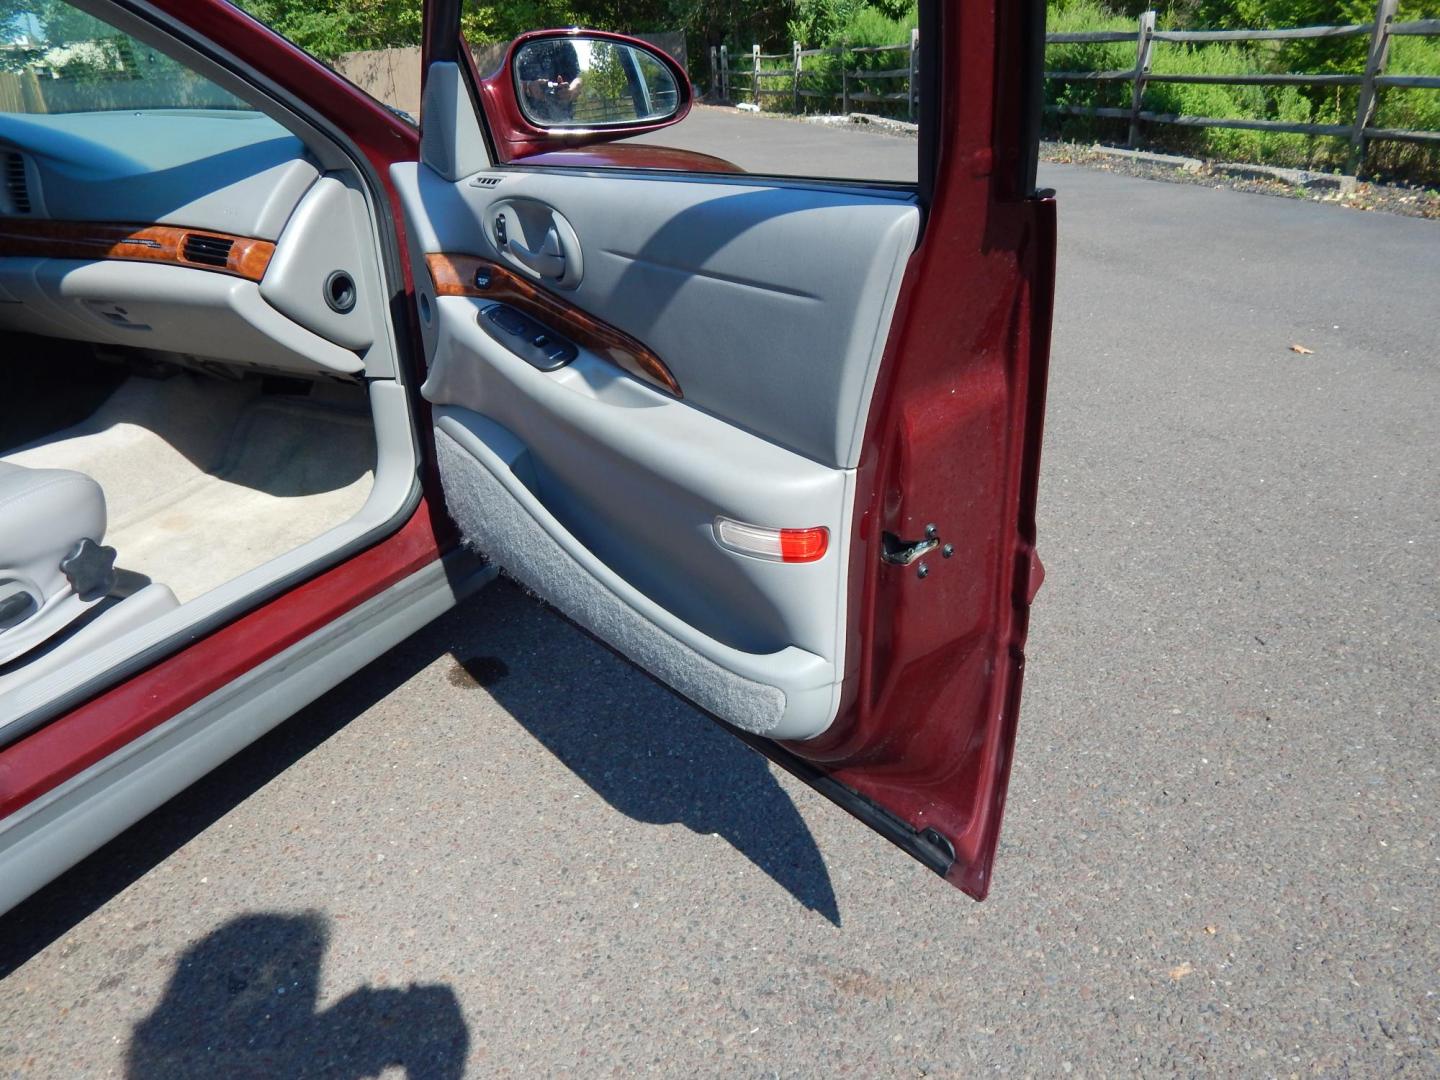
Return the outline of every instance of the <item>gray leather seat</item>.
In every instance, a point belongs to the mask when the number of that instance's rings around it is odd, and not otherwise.
[[[0,462],[0,665],[8,662],[56,634],[106,595],[114,585],[114,551],[100,546],[106,527],[105,497],[101,487],[87,475],[67,470],[35,469]]]

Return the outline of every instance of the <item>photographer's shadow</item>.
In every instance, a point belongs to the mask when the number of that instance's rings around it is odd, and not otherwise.
[[[377,1076],[387,1069],[401,1068],[408,1080],[446,1080],[463,1076],[470,1036],[454,992],[444,985],[412,985],[403,989],[361,987],[324,1010],[318,1010],[320,967],[328,936],[325,919],[317,914],[289,915],[265,913],[242,916],[219,928],[182,954],[161,1003],[134,1030],[126,1061],[127,1080],[189,1080],[196,1077],[255,1078],[324,1076],[343,1080]]]

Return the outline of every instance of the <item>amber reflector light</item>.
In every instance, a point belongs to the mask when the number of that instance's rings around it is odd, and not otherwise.
[[[723,517],[716,517],[714,524],[714,535],[721,546],[756,558],[790,563],[813,562],[823,557],[828,547],[828,529],[821,527],[776,529],[744,523]]]

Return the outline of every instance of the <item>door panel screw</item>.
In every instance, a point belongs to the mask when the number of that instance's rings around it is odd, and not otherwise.
[[[946,543],[941,549],[942,557],[947,559],[953,556],[954,552],[954,545]]]
[[[925,536],[927,539],[931,539],[935,538],[938,532],[937,526],[934,523],[925,525]]]
[[[928,564],[922,562],[918,564],[917,571],[917,576],[922,579],[928,576],[929,572]]]

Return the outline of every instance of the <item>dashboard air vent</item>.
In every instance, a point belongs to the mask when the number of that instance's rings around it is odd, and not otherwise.
[[[490,175],[481,175],[476,177],[471,181],[472,186],[483,187],[492,187],[498,185],[503,177]]]
[[[7,207],[10,213],[21,215],[29,215],[33,208],[30,194],[25,158],[19,152],[5,152],[4,157],[4,185]]]
[[[183,244],[183,256],[186,261],[203,265],[223,268],[227,266],[233,241],[226,238],[191,233],[186,235]]]

